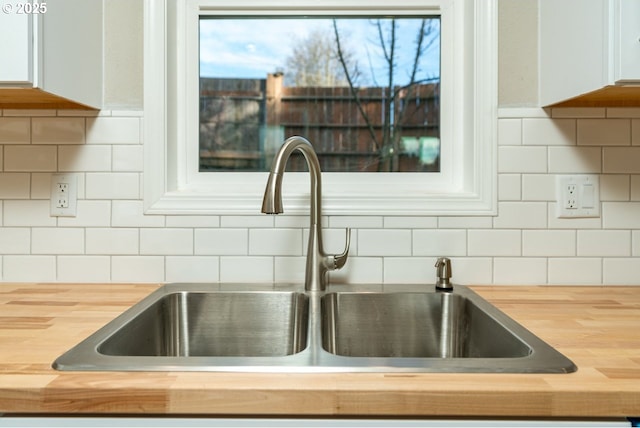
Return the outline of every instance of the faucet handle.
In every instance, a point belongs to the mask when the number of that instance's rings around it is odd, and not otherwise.
[[[334,265],[333,268],[334,270],[341,269],[345,264],[347,260],[350,246],[351,229],[347,227],[346,232],[346,244],[343,253],[333,256]]]

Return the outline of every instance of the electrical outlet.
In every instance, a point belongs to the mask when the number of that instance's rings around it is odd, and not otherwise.
[[[600,217],[599,178],[597,175],[558,175],[556,179],[557,218],[564,218],[596,217]]]
[[[76,216],[77,206],[77,177],[73,174],[52,174],[51,179],[51,193],[50,216],[68,216],[72,217]]]
[[[562,200],[566,209],[577,209],[577,185],[574,183],[566,183],[562,188]]]

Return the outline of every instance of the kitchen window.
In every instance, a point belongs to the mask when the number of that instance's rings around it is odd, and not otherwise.
[[[449,0],[404,0],[392,2],[377,0],[344,0],[286,1],[238,0],[231,2],[208,0],[145,0],[145,212],[168,214],[258,214],[270,155],[290,131],[309,138],[323,158],[323,198],[325,214],[402,215],[494,214],[495,210],[496,49],[495,1]],[[382,77],[370,77],[365,83],[349,84],[349,61],[338,62],[337,81],[313,83],[315,92],[330,92],[328,100],[311,99],[325,114],[324,120],[308,119],[314,109],[297,108],[297,114],[275,116],[276,109],[266,110],[268,94],[291,85],[292,72],[272,65],[273,71],[249,80],[247,72],[219,71],[207,74],[205,57],[212,56],[215,61],[234,51],[224,51],[222,42],[231,40],[233,31],[242,32],[242,25],[256,26],[278,21],[282,25],[326,25],[343,41],[343,54],[347,57],[354,45],[364,45],[357,38],[344,36],[346,29],[356,33],[359,26],[372,25],[383,33],[393,23],[405,26],[426,22],[430,31],[437,30],[438,38],[427,42],[432,50],[436,43],[440,53],[437,67],[409,81],[412,85],[380,83]],[[326,121],[326,112],[344,108],[344,103],[357,104],[352,90],[368,95],[367,102],[380,104],[381,126],[369,134],[392,132],[407,124],[389,143],[372,144],[369,157],[343,142],[356,132],[343,123],[324,123],[333,129],[312,129]],[[308,212],[308,173],[291,171],[284,180],[284,201],[286,213]],[[428,101],[415,95],[430,90],[440,96],[415,123],[401,122],[401,101],[424,105]],[[227,28],[218,34],[218,49],[203,50],[204,37],[215,32],[208,27]],[[226,115],[220,105],[234,103],[233,116],[242,118],[235,123],[217,120]],[[258,121],[253,130],[242,123],[252,108]],[[233,95],[244,99],[267,99],[261,106],[233,101]],[[371,51],[368,63],[360,61],[359,67],[374,68]],[[396,98],[397,105],[384,101],[393,93],[403,95]],[[231,54],[228,65],[240,65],[241,60]],[[310,99],[308,93],[298,94],[293,100]],[[437,122],[429,115],[437,108],[439,115]],[[405,60],[404,78],[412,68]],[[330,153],[341,143],[342,154]]]
[[[288,16],[226,17],[206,15],[200,17],[200,71],[199,172],[239,171],[243,172],[269,171],[275,153],[288,137],[301,134],[313,144],[323,172],[439,172],[439,147],[440,29],[439,16]],[[296,152],[288,164],[288,171],[305,171],[306,163]]]

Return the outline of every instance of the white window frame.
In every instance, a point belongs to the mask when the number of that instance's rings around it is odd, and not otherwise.
[[[267,173],[216,172],[198,173],[199,69],[199,47],[198,20],[201,13],[221,15],[254,14],[301,15],[326,14],[345,15],[360,13],[412,15],[419,14],[437,14],[441,16],[441,136],[442,140],[441,173],[323,173],[323,214],[331,215],[495,215],[497,203],[496,177],[497,77],[497,37],[496,0],[270,0],[145,0],[144,205],[146,214],[195,214],[242,215],[259,213]],[[303,214],[308,212],[308,173],[291,173],[285,174],[283,194],[285,213]]]

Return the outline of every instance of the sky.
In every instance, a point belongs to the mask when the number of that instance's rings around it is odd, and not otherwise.
[[[257,78],[264,79],[268,73],[286,69],[286,59],[290,56],[294,45],[315,29],[321,29],[333,34],[332,19],[306,19],[302,18],[288,19],[200,19],[200,68],[202,77],[235,78]],[[359,68],[364,74],[359,82],[361,86],[374,86],[378,83],[386,81],[386,69],[383,65],[383,57],[376,29],[367,18],[343,18],[337,22],[342,38],[349,50],[355,53],[359,63]],[[415,39],[419,27],[420,19],[403,18],[399,23],[397,34],[398,57],[396,74],[393,80],[399,83],[408,82],[415,51]],[[439,77],[439,42],[435,42],[424,56],[421,65],[421,79]]]

